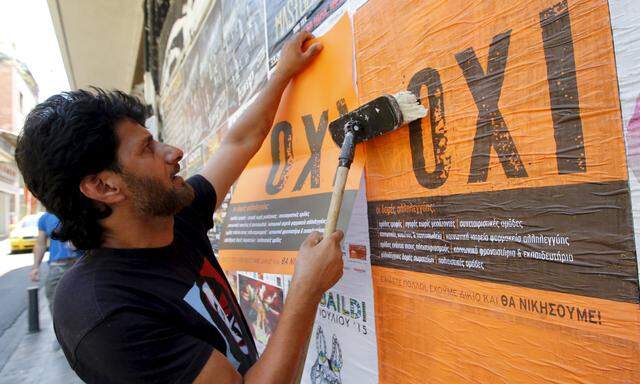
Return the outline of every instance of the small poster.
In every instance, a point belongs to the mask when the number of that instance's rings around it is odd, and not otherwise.
[[[240,305],[248,322],[259,352],[262,352],[266,346],[269,339],[277,324],[278,319],[282,310],[284,300],[283,289],[260,280],[252,278],[243,274],[237,274],[238,282],[238,294]]]

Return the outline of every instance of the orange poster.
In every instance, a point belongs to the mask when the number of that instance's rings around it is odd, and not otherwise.
[[[366,144],[366,176],[381,383],[526,383],[531,382],[640,383],[640,317],[637,266],[615,61],[607,0],[432,1],[370,0],[355,14],[356,61],[360,104],[381,95],[410,89],[430,112],[427,117]]]
[[[357,106],[353,76],[353,34],[349,18],[344,16],[327,34],[318,39],[325,47],[310,66],[290,83],[284,94],[271,132],[236,184],[226,216],[220,243],[220,262],[225,269],[234,270],[291,274],[297,250],[304,239],[312,231],[317,230],[321,232],[325,222],[340,148],[334,143],[328,130],[328,123]],[[362,175],[363,159],[362,148],[358,148],[350,172],[338,227],[345,229]]]

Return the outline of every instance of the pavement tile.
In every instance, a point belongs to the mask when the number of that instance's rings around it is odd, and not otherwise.
[[[31,334],[27,333],[27,323],[18,320],[12,327],[20,327],[24,334],[15,350],[0,372],[0,384],[58,384],[62,383],[69,384],[79,384],[83,382],[73,371],[69,366],[61,349],[54,350],[55,335],[53,329],[51,318],[48,308],[46,299],[41,289],[39,300],[41,332]],[[22,315],[19,319],[25,319]]]

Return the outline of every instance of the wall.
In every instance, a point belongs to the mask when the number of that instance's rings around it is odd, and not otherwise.
[[[21,131],[26,115],[36,104],[37,96],[27,82],[23,76],[31,76],[27,68],[15,60],[4,55],[0,63],[0,129],[4,130],[16,135]],[[3,138],[1,153],[3,159],[1,163],[2,169],[0,173],[0,191],[4,195],[0,211],[0,221],[2,225],[0,229],[0,237],[8,234],[9,225],[18,221],[23,215],[21,204],[25,203],[21,198],[21,188],[19,184],[19,176],[17,167],[13,158],[13,144]]]
[[[629,383],[640,381],[640,316],[636,243],[637,229],[636,128],[638,7],[633,1],[567,0],[413,2],[409,1],[211,1],[201,26],[183,49],[181,64],[173,67],[162,91],[163,138],[185,148],[184,173],[194,175],[218,145],[225,132],[260,89],[277,59],[281,38],[299,27],[313,30],[327,46],[316,63],[288,86],[271,134],[216,216],[217,227],[209,236],[237,294],[261,285],[285,299],[296,248],[309,230],[321,227],[336,161],[336,146],[326,133],[328,121],[384,93],[411,90],[429,111],[429,116],[361,146],[352,172],[341,226],[348,234],[345,243],[345,278],[327,294],[319,308],[304,378],[306,382],[460,383],[531,382]],[[264,346],[278,316],[253,329],[258,344]],[[262,226],[274,228],[274,233],[249,230]]]
[[[12,77],[13,81],[11,92],[12,92],[13,118],[13,133],[18,134],[22,128],[27,114],[35,107],[37,99],[37,95],[35,95],[18,71],[18,70],[14,68],[14,72]]]
[[[0,129],[11,131],[13,130],[13,99],[12,95],[13,75],[13,66],[9,63],[3,61],[0,65]]]

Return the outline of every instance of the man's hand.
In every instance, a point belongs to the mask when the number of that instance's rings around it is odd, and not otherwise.
[[[342,231],[338,230],[326,238],[322,239],[322,235],[318,232],[311,233],[303,243],[299,251],[295,266],[295,270],[292,281],[292,286],[297,286],[297,288],[309,293],[313,299],[319,299],[322,294],[336,283],[341,277],[343,273],[343,254],[340,243],[344,236]]]
[[[319,232],[312,232],[301,246],[295,266],[295,271],[289,292],[275,330],[270,337],[266,348],[258,360],[242,378],[235,370],[225,356],[215,350],[194,382],[198,384],[211,383],[233,384],[242,382],[248,384],[271,384],[294,383],[298,367],[303,363],[304,347],[311,333],[318,303],[323,293],[337,282],[342,275],[343,267],[342,251],[340,245],[343,235],[342,231],[337,231],[324,239]]]
[[[39,268],[35,267],[33,267],[30,272],[29,275],[31,281],[34,282],[39,282],[40,279],[39,274]]]
[[[318,42],[312,44],[305,49],[304,44],[307,40],[312,39],[313,35],[305,31],[303,31],[298,33],[292,38],[285,43],[282,49],[280,59],[276,67],[276,72],[288,79],[297,74],[307,66],[312,60],[322,49],[322,44]]]

